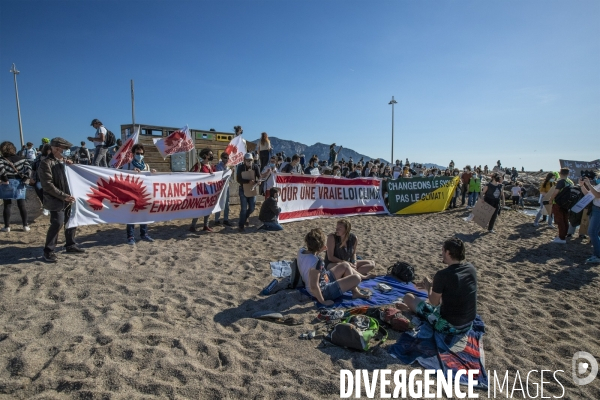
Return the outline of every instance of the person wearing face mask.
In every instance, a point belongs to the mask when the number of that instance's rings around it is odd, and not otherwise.
[[[551,172],[547,174],[545,179],[540,186],[539,191],[540,191],[540,195],[539,199],[540,207],[534,221],[534,226],[537,227],[539,226],[539,222],[544,210],[544,206],[542,203],[543,197],[551,190],[555,183],[558,177],[558,172]],[[548,227],[554,227],[553,222],[553,216],[551,213],[548,217]],[[547,220],[546,219],[546,215],[543,215],[543,221]]]
[[[143,144],[135,144],[131,150],[133,157],[132,161],[123,165],[120,169],[139,173],[150,172],[155,174],[156,170],[150,168],[149,164],[145,163],[144,158],[145,150]],[[134,238],[135,224],[127,224],[126,229],[127,244],[132,245],[136,243]],[[140,224],[140,238],[145,241],[154,242],[154,240],[148,234],[148,228],[147,224]]]
[[[209,148],[205,148],[199,153],[199,157],[200,161],[196,163],[190,172],[195,172],[213,174],[215,171],[214,167],[211,164],[214,158],[213,151]],[[203,231],[210,232],[214,231],[208,226],[209,215],[203,216]],[[189,229],[192,232],[198,232],[196,225],[197,225],[198,218],[194,218],[191,225]]]
[[[392,169],[392,173],[393,179],[396,179],[401,176],[403,172],[403,168],[401,164],[400,160],[396,160],[395,165]]]
[[[354,170],[348,174],[348,178],[350,179],[354,179],[362,177],[361,176],[361,168],[358,164],[354,166]]]
[[[592,202],[592,211],[588,229],[588,233],[593,249],[593,253],[591,257],[586,260],[586,263],[591,264],[600,264],[600,174],[597,172],[595,181],[592,181],[587,177],[580,179],[580,186],[583,194],[587,196],[588,192],[593,194],[594,198]]]
[[[269,188],[269,195],[263,203],[261,207],[259,215],[259,220],[264,224],[257,229],[261,230],[262,229],[268,231],[279,231],[284,229],[278,222],[278,217],[282,209],[277,204],[279,196],[280,189],[275,187]]]
[[[228,226],[232,226],[228,219],[229,215],[229,200],[230,194],[228,189],[224,194],[225,198],[224,214],[224,219],[221,224],[220,218],[220,212],[215,212],[215,226],[219,226],[221,225]],[[221,159],[218,164],[214,168],[215,172],[220,172],[225,171],[229,168],[227,165],[229,159],[229,155],[225,152],[222,152],[220,157]]]
[[[318,170],[318,163],[317,165],[318,160],[314,157],[311,157],[307,166],[304,171],[304,174],[309,175],[319,175]]]
[[[283,173],[302,174],[303,174],[303,171],[300,164],[300,156],[296,154],[292,157],[291,162],[285,165],[282,170]]]
[[[50,226],[47,233],[45,245],[43,253],[43,259],[47,262],[57,263],[58,258],[55,252],[59,233],[65,223],[69,219],[71,211],[71,205],[76,199],[71,195],[65,171],[65,164],[72,164],[72,161],[66,159],[63,154],[72,147],[71,143],[60,137],[52,138],[50,143],[51,149],[51,154],[41,162],[38,173],[43,190],[44,203],[44,207],[50,211]],[[75,241],[76,227],[65,229],[66,247],[66,253],[82,253],[85,251],[80,248]]]
[[[461,192],[462,188],[462,184],[460,180],[459,180],[452,197],[450,202],[449,209],[458,207],[456,205],[456,203],[458,198]],[[460,173],[458,169],[454,169],[452,176],[458,177]]]
[[[250,153],[246,153],[244,157],[244,162],[238,166],[236,173],[236,179],[239,184],[240,210],[240,215],[238,223],[238,229],[240,232],[244,232],[247,221],[255,208],[256,200],[255,196],[245,197],[243,185],[246,184],[255,184],[260,178],[259,166],[253,163],[253,155]],[[253,172],[254,179],[245,179],[241,176],[243,172],[249,172],[249,170]]]
[[[264,184],[264,190],[265,198],[269,198],[270,194],[270,189],[275,186],[275,173],[277,172],[276,167],[276,156],[271,156],[269,163],[265,165],[262,171],[261,177],[264,181],[263,186]]]
[[[479,173],[474,173],[470,179],[469,184],[469,190],[468,188],[469,193],[468,204],[467,208],[474,207],[477,202],[479,195],[481,191],[481,179]]]

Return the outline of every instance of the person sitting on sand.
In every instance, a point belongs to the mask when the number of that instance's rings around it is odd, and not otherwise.
[[[319,303],[329,306],[334,304],[334,299],[341,297],[344,292],[351,290],[354,298],[368,298],[370,295],[360,291],[357,287],[362,281],[361,275],[346,262],[339,263],[334,267],[327,271],[325,268],[323,260],[317,254],[327,249],[326,242],[326,237],[322,231],[318,228],[313,228],[305,237],[305,245],[307,246],[300,249],[297,256],[297,262],[299,271],[306,286],[308,293],[315,297]]]
[[[351,224],[347,219],[342,219],[337,222],[335,232],[327,236],[327,250],[324,261],[326,269],[331,269],[336,265],[343,262],[347,262],[361,274],[362,279],[366,279],[375,277],[369,274],[375,267],[375,262],[371,260],[357,260],[356,252],[358,243],[356,235],[351,232]]]
[[[279,196],[280,189],[276,187],[269,188],[269,197],[266,198],[261,207],[259,215],[259,220],[264,224],[258,228],[259,230],[263,229],[267,231],[279,231],[285,229],[278,223],[278,217],[282,209],[277,204]]]
[[[477,313],[477,272],[472,264],[465,262],[465,249],[463,241],[454,237],[445,241],[442,247],[442,262],[448,266],[437,272],[432,281],[427,277],[416,287],[426,290],[428,298],[424,301],[417,298],[412,294],[406,294],[403,299],[405,305],[413,312],[422,317],[432,324],[435,330],[445,334],[452,333],[459,334],[470,330]]]

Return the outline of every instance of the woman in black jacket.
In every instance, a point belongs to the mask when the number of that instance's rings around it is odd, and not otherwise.
[[[30,179],[31,167],[28,161],[23,157],[16,154],[16,149],[13,143],[6,141],[0,144],[0,152],[2,156],[0,159],[0,184],[8,185],[10,180],[15,180],[24,181]],[[0,231],[5,232],[10,232],[10,223],[12,203],[12,199],[4,199],[4,208],[3,212],[4,226]],[[16,199],[21,217],[24,231],[30,231],[27,221],[26,199]]]

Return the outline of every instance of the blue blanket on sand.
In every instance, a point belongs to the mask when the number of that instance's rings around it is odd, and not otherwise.
[[[349,308],[361,306],[374,306],[390,304],[408,293],[412,293],[417,297],[425,299],[426,295],[424,292],[418,291],[412,283],[406,284],[399,281],[389,276],[380,276],[373,279],[363,281],[358,288],[369,288],[373,294],[370,299],[352,299],[352,295],[351,291],[345,292],[342,297],[338,298],[330,308]],[[383,293],[374,288],[380,283],[386,284],[393,289],[387,293]],[[327,308],[329,307],[318,303],[315,299],[315,302],[318,308]],[[301,288],[300,291],[304,294],[311,297],[305,288]]]
[[[389,348],[389,353],[403,363],[409,365],[416,361],[425,369],[443,370],[445,377],[448,370],[453,370],[453,377],[459,369],[477,369],[481,372],[476,378],[478,383],[475,387],[486,390],[488,386],[488,378],[485,368],[485,363],[483,347],[481,339],[486,330],[483,321],[477,316],[470,331],[460,335],[445,335],[435,331],[429,323],[425,322],[415,331],[404,332],[395,344]],[[461,375],[461,384],[466,385],[468,380],[467,375]]]

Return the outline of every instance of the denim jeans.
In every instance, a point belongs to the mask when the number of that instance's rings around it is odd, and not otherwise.
[[[226,221],[230,220],[229,219],[229,190],[227,190],[227,192],[225,194],[226,197],[225,204],[223,212],[224,212],[224,216],[223,220]],[[215,215],[215,221],[219,221],[221,212],[216,212]]]
[[[592,209],[592,213],[590,217],[590,221],[589,223],[588,232],[593,248],[593,253],[596,257],[600,257],[600,207],[593,204]]]
[[[127,239],[132,238],[134,237],[134,233],[135,225],[133,224],[127,224],[126,230],[127,232]],[[140,236],[142,237],[147,235],[147,224],[141,224],[140,227]]]
[[[471,192],[470,194],[469,192],[468,206],[474,207],[477,202],[479,194],[478,192]]]
[[[244,194],[243,188],[240,184],[239,190],[240,204],[240,214],[238,226],[240,227],[244,227],[247,220],[252,213],[255,209],[256,196],[250,197],[246,197]]]
[[[270,231],[280,231],[284,229],[278,222],[263,222],[264,228],[265,230]]]
[[[95,147],[95,151],[93,163],[94,166],[107,167],[107,157],[106,157],[108,149],[101,145]]]

